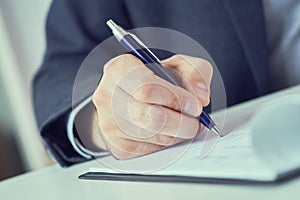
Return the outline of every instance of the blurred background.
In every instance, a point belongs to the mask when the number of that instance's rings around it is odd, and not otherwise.
[[[53,163],[47,155],[38,134],[33,113],[31,98],[31,81],[35,72],[41,64],[45,47],[45,37],[44,33],[45,21],[51,0],[31,0],[21,1],[1,0],[0,3],[0,101],[0,180],[28,171],[38,169]]]

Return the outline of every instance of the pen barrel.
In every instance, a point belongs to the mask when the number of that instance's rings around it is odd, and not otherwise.
[[[200,116],[198,118],[199,121],[209,129],[212,129],[215,125],[216,127],[216,125],[209,115],[205,112],[202,112]]]
[[[175,81],[176,80],[172,77],[164,70],[162,65],[158,59],[154,56],[152,52],[148,49],[140,45],[132,36],[128,34],[123,37],[120,41],[120,42],[126,49],[129,52],[133,55],[140,59],[146,66],[158,76],[163,79],[177,86],[181,86]]]

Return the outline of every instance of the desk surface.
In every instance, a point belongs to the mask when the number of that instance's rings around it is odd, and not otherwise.
[[[128,199],[132,200],[137,199],[160,199],[164,198],[177,200],[185,198],[210,199],[251,199],[255,197],[260,197],[260,199],[270,199],[274,200],[279,199],[300,199],[300,177],[294,178],[284,183],[273,185],[232,185],[212,184],[172,183],[129,182],[103,181],[96,181],[78,180],[78,175],[85,171],[90,167],[95,166],[95,160],[68,168],[61,168],[57,165],[52,166],[39,170],[15,177],[0,183],[0,199],[33,199],[53,200],[66,199],[77,200],[101,198],[102,199]],[[239,112],[240,114],[244,110],[248,110],[260,104],[265,101],[287,94],[300,93],[300,86],[298,86],[241,104],[228,109],[231,113]]]

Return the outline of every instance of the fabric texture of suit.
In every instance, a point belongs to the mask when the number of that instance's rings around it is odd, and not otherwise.
[[[220,71],[225,84],[228,106],[262,95],[269,91],[269,76],[267,42],[265,32],[263,10],[260,0],[245,1],[233,0],[191,0],[187,1],[159,0],[141,0],[137,1],[131,0],[88,0],[84,1],[78,0],[54,0],[49,11],[46,28],[47,38],[47,48],[42,66],[34,78],[34,105],[39,129],[46,146],[62,166],[68,166],[85,160],[74,151],[66,136],[66,122],[71,109],[71,99],[74,80],[79,67],[87,54],[100,42],[111,36],[111,32],[105,25],[106,20],[111,18],[126,28],[149,27],[162,27],[176,30],[185,34],[197,41],[207,50],[214,60]],[[83,96],[91,95],[92,89],[83,90]],[[83,82],[82,88],[86,87]]]

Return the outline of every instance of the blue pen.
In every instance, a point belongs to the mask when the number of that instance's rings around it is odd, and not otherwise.
[[[163,66],[162,66],[161,62],[150,50],[150,49],[145,46],[134,34],[130,33],[119,26],[112,20],[111,19],[106,22],[110,29],[112,30],[113,34],[116,38],[126,49],[126,50],[140,59],[144,64],[148,64],[151,63],[151,65],[147,65],[147,67],[151,70],[158,76],[165,80],[166,80],[175,85],[181,87],[172,77],[165,71]],[[206,112],[203,111],[199,117],[198,118],[199,121],[206,127],[218,135],[222,136],[220,129],[219,129],[215,123]]]

